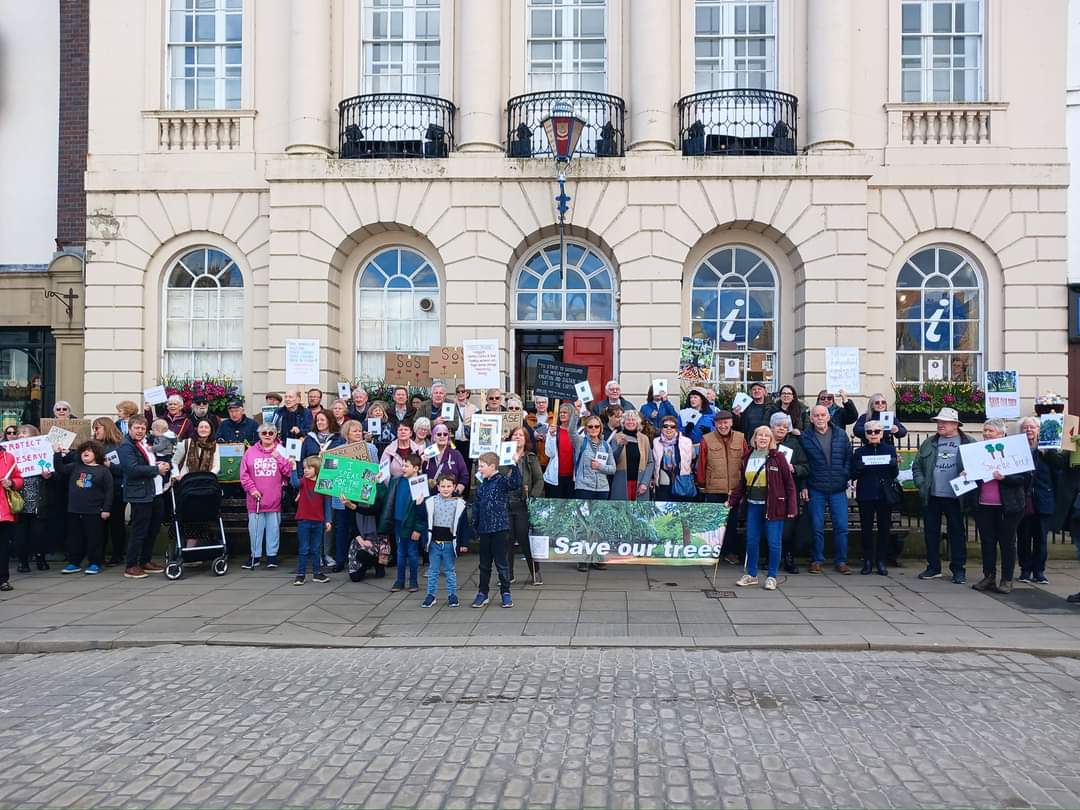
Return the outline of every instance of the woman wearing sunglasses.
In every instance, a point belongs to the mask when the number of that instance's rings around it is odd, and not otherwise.
[[[467,487],[469,475],[469,466],[461,453],[451,442],[451,432],[449,424],[441,423],[435,426],[433,434],[435,455],[425,460],[423,466],[423,472],[427,474],[429,487],[434,494],[436,490],[437,479],[442,475],[451,475],[455,481],[453,495],[459,497],[463,495]]]
[[[858,505],[862,535],[863,563],[861,574],[868,575],[874,571],[881,576],[887,576],[886,560],[889,556],[891,514],[894,505],[888,490],[897,477],[899,472],[895,447],[883,441],[884,431],[881,422],[872,420],[865,423],[864,429],[865,443],[853,452],[852,470],[856,483],[856,501]]]
[[[570,438],[573,443],[574,497],[583,500],[608,500],[610,496],[609,476],[614,475],[616,469],[611,445],[603,437],[603,423],[599,416],[589,415],[584,420],[584,437],[575,432],[570,434]],[[585,571],[590,567],[600,570],[605,566],[601,563],[594,562],[588,565],[582,562],[578,566],[578,571]]]
[[[854,403],[847,395],[846,391],[840,390],[836,396],[823,388],[818,395],[816,404],[825,407],[828,411],[830,424],[842,430],[846,430],[847,426],[854,424],[858,419],[859,414]]]
[[[17,438],[17,427],[14,425],[8,425],[4,430],[4,441],[10,441]]]
[[[889,410],[888,402],[883,394],[875,393],[870,396],[866,413],[860,415],[853,428],[854,435],[865,442],[865,425],[872,420],[881,420],[881,414]],[[883,430],[882,441],[886,444],[893,445],[895,439],[902,439],[909,433],[893,412],[891,427]]]

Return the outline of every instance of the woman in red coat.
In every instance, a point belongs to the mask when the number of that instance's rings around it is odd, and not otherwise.
[[[744,587],[758,584],[758,567],[760,536],[765,531],[768,547],[768,574],[764,588],[776,591],[778,570],[781,557],[784,520],[797,517],[797,498],[792,466],[786,455],[779,449],[769,426],[759,426],[751,437],[751,451],[744,462],[742,474],[728,501],[729,508],[736,511],[744,500],[747,504],[746,523],[746,572],[735,584]]]
[[[3,489],[3,497],[0,497],[0,591],[9,591],[14,590],[9,581],[9,560],[11,541],[13,537],[16,518],[9,505],[8,498],[8,492],[21,490],[23,486],[23,478],[13,455],[0,448],[0,485]]]

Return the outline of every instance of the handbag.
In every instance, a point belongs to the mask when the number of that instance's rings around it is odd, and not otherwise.
[[[686,474],[679,474],[673,479],[671,491],[673,496],[684,498],[693,498],[697,496],[698,492],[692,475]],[[678,440],[676,440],[675,447],[675,469],[681,469],[681,460]]]
[[[891,507],[895,507],[900,505],[903,499],[903,488],[901,483],[896,479],[890,479],[882,482],[882,486],[883,500]]]
[[[12,515],[17,515],[23,511],[25,503],[22,495],[13,488],[5,490],[9,509]],[[12,466],[4,476],[2,480],[7,481],[15,470],[17,465],[13,459]]]

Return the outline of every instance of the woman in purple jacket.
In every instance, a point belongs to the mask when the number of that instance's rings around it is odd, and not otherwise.
[[[460,496],[464,493],[468,483],[469,470],[467,462],[462,455],[450,442],[450,432],[448,426],[444,424],[435,425],[433,433],[434,440],[435,455],[429,458],[425,456],[423,471],[427,474],[429,486],[434,493],[436,481],[439,475],[446,474],[453,476],[455,480],[454,496]]]

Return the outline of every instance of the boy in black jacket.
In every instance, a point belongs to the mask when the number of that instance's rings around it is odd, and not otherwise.
[[[61,455],[59,446],[55,447],[54,467],[67,481],[68,503],[67,527],[68,531],[68,563],[61,573],[69,574],[81,572],[84,555],[89,563],[85,570],[85,574],[99,574],[104,564],[105,523],[108,519],[113,501],[113,485],[112,474],[104,464],[105,447],[99,442],[90,439],[79,445],[73,454]]]
[[[511,492],[520,489],[523,485],[522,475],[517,464],[521,454],[520,449],[515,452],[514,462],[508,477],[499,473],[499,457],[494,453],[484,453],[478,459],[478,470],[482,480],[476,492],[474,506],[474,527],[479,537],[479,579],[478,592],[471,607],[482,608],[490,602],[488,594],[493,559],[497,570],[501,594],[501,607],[510,609],[513,605],[510,590],[510,575],[508,562],[509,544],[509,497]]]

